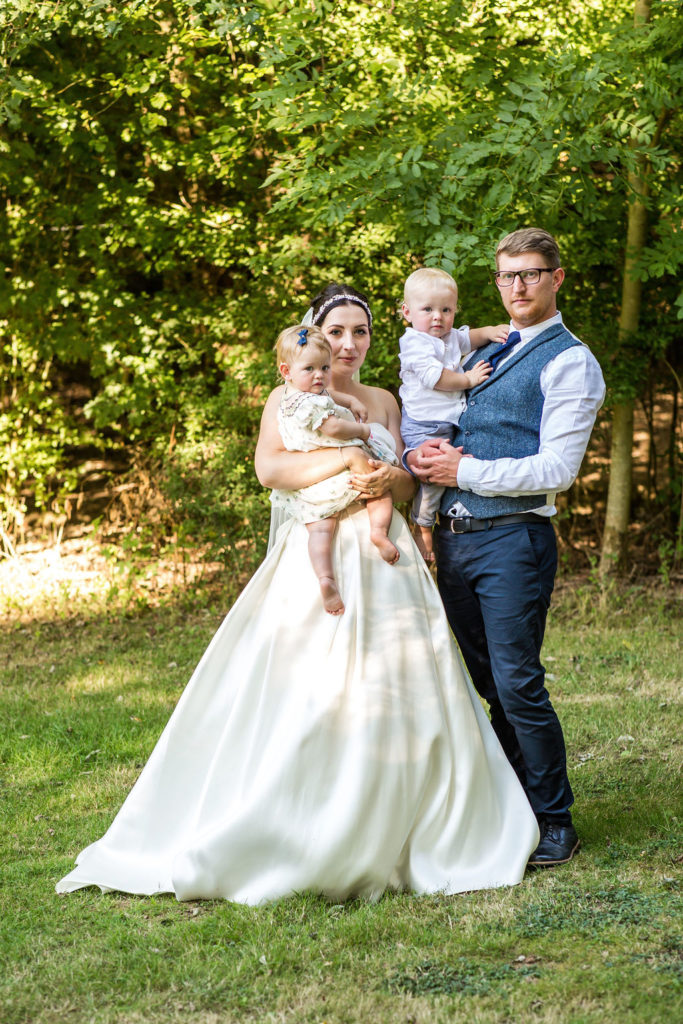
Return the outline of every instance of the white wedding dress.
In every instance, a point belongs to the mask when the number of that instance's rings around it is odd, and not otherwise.
[[[445,894],[518,883],[539,837],[535,817],[464,671],[435,586],[400,515],[395,513],[389,535],[401,554],[396,566],[385,563],[370,540],[366,508],[355,504],[341,514],[334,545],[334,560],[346,609],[341,617],[326,615],[308,555],[306,527],[290,519],[280,529],[273,548],[235,604],[208,647],[137,782],[105,836],[81,852],[75,869],[56,885],[61,894],[89,885],[139,894],[171,892],[180,900],[216,897],[254,905],[301,891],[315,891],[337,901],[356,895],[377,899],[386,888]]]

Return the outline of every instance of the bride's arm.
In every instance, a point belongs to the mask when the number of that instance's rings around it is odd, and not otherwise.
[[[372,473],[351,475],[352,485],[360,491],[363,496],[391,491],[394,502],[402,502],[412,499],[416,489],[416,482],[414,477],[400,466],[391,466],[378,460],[368,460],[373,467]],[[404,447],[400,431],[401,414],[397,402],[389,392],[377,389],[386,415],[386,425],[396,443],[396,453],[400,461]]]
[[[339,448],[323,448],[307,453],[288,451],[284,446],[277,425],[277,412],[283,388],[277,388],[269,396],[264,407],[255,454],[255,471],[258,479],[263,486],[273,489],[293,490],[305,487],[335,475],[344,469]]]

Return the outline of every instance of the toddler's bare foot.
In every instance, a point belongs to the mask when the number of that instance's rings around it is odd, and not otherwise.
[[[435,557],[433,547],[433,541],[431,528],[423,526],[416,525],[414,531],[414,537],[417,547],[426,563],[431,564],[435,562]]]
[[[399,559],[399,551],[382,530],[373,529],[370,534],[372,542],[378,549],[382,558],[390,565],[395,564]]]
[[[336,615],[341,615],[346,610],[334,578],[325,576],[320,576],[319,581],[324,608],[329,614]]]

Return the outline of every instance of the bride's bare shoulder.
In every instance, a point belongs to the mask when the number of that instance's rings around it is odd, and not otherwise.
[[[398,410],[398,404],[394,396],[387,390],[379,387],[367,385],[363,385],[365,396],[365,400],[371,407],[383,410],[387,416],[393,416]]]
[[[281,400],[284,390],[284,384],[276,387],[270,393],[264,405],[262,416],[270,415],[273,408],[278,406]]]

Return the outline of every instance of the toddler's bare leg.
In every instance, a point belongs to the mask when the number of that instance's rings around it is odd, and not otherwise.
[[[340,450],[342,454],[342,458],[347,468],[351,473],[358,474],[365,474],[371,472],[371,468],[368,462],[366,453],[361,448],[352,446],[342,446]]]
[[[380,497],[366,499],[366,505],[370,521],[372,542],[378,549],[383,559],[390,564],[397,562],[400,554],[388,537],[388,530],[391,523],[393,512],[392,495],[388,492]],[[352,473],[365,474],[372,470],[362,449],[349,446],[343,448],[343,458],[348,468]]]
[[[414,522],[413,532],[416,544],[425,561],[431,566],[435,566],[435,557],[432,531],[444,490],[441,486],[423,483],[420,487],[413,503],[411,518]]]
[[[414,524],[414,538],[417,546],[424,559],[427,563],[433,563],[435,560],[433,545],[432,527]]]
[[[329,614],[340,615],[345,611],[343,602],[337,586],[332,563],[332,541],[337,523],[337,518],[333,516],[326,519],[305,524],[309,535],[308,544],[309,556],[313,568],[319,581],[324,608]]]
[[[372,542],[378,549],[383,559],[390,564],[395,564],[399,559],[399,552],[388,536],[388,530],[391,523],[393,512],[392,494],[388,492],[382,496],[367,499],[366,504],[370,522],[370,533]]]

